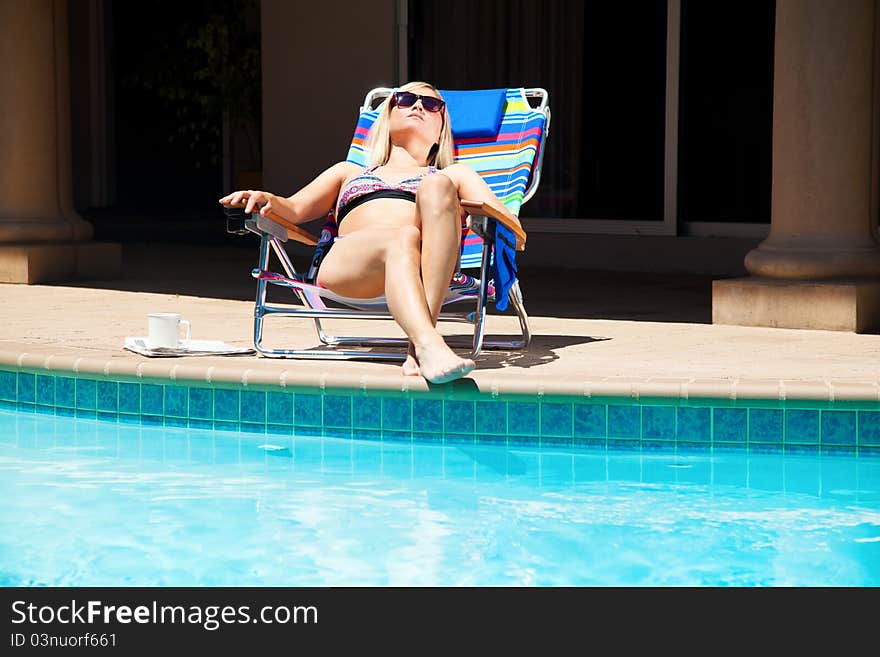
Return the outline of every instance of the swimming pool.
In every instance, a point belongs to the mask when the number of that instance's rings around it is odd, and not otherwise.
[[[700,454],[358,440],[350,438],[268,435],[121,423],[0,409],[0,585],[101,586],[307,586],[380,585],[425,586],[492,585],[703,586],[710,585],[870,586],[880,584],[880,459],[835,455],[790,455],[735,452]]]

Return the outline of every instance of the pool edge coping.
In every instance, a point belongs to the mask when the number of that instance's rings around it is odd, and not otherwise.
[[[252,366],[253,362],[223,366],[204,364],[181,358],[107,358],[48,353],[38,347],[36,351],[0,348],[0,369],[9,367],[21,371],[112,380],[264,390],[312,390],[393,396],[410,396],[428,399],[536,398],[550,400],[555,398],[591,400],[627,400],[631,403],[650,403],[654,400],[735,405],[742,401],[788,405],[784,403],[829,405],[854,404],[860,406],[880,404],[880,386],[879,382],[747,378],[663,377],[640,378],[625,376],[584,377],[577,380],[507,379],[483,376],[465,378],[441,385],[429,384],[421,377],[411,377],[398,374],[322,372],[316,368],[266,369]]]

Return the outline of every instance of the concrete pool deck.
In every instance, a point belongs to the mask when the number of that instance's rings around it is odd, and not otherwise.
[[[97,375],[255,385],[412,391],[468,390],[482,394],[513,394],[635,398],[656,397],[880,402],[880,334],[711,325],[711,276],[597,272],[520,271],[533,337],[530,350],[522,352],[482,352],[475,371],[457,384],[429,387],[421,377],[402,377],[398,363],[277,359],[254,356],[147,358],[122,349],[125,336],[144,336],[147,312],[179,312],[192,322],[192,338],[220,340],[242,347],[252,347],[253,295],[255,284],[248,274],[256,252],[238,248],[134,245],[126,247],[124,277],[118,280],[29,286],[0,284],[0,364],[24,369],[75,372]],[[271,346],[310,348],[319,344],[312,320],[280,318],[267,320],[266,342]],[[393,323],[338,320],[326,324],[327,330],[359,334],[400,334]],[[488,332],[514,335],[518,330],[517,318],[509,312],[489,317]],[[460,333],[468,327],[449,323],[443,333]]]

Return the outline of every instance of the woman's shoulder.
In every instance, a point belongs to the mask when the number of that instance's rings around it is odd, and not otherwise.
[[[465,163],[453,163],[441,169],[437,169],[438,172],[445,174],[454,180],[460,180],[475,175],[479,175],[474,169]]]
[[[332,168],[338,170],[338,172],[346,177],[348,177],[354,173],[358,173],[363,171],[364,167],[347,160],[345,161],[341,161],[335,164]]]

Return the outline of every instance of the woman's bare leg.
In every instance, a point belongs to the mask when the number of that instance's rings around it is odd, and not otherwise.
[[[432,317],[425,299],[425,292],[421,277],[421,234],[418,228],[409,226],[399,229],[400,239],[395,249],[389,251],[386,260],[385,296],[392,314],[410,338],[421,375],[429,381],[436,383],[450,381],[465,375],[475,367],[471,359],[462,359],[451,350],[435,327],[436,320]],[[419,311],[413,311],[417,305]]]
[[[417,224],[420,228],[422,236],[421,255],[421,269],[426,298],[434,324],[437,321],[449,288],[449,284],[458,261],[461,235],[460,214],[457,191],[451,180],[442,173],[426,176],[421,182],[417,193],[416,212]]]
[[[395,231],[386,229],[362,229],[335,243],[323,262],[318,277],[321,284],[339,294],[359,298],[368,298],[385,294],[392,315],[413,343],[422,374],[427,380],[437,383],[452,380],[468,373],[474,366],[473,361],[461,359],[448,346],[435,328],[425,297],[420,275],[420,230],[413,226],[406,226]]]
[[[457,192],[451,180],[443,174],[431,174],[420,182],[416,200],[416,221],[421,230],[421,276],[432,321],[435,327],[448,291],[450,280],[457,264],[460,251],[461,226]],[[419,374],[419,367],[415,357],[414,347],[411,342],[408,352],[408,357],[402,368],[407,375]]]

